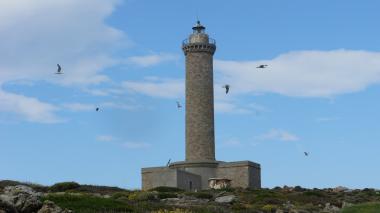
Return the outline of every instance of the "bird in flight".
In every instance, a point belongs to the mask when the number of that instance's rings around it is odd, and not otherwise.
[[[171,159],[169,159],[167,163],[167,167],[170,165]]]
[[[260,65],[255,68],[259,68],[263,69],[267,67],[269,65]]]
[[[308,152],[304,152],[304,155],[307,156],[310,154]]]
[[[225,85],[221,88],[225,88],[226,95],[227,94],[228,94],[230,87],[231,86],[227,84]]]
[[[56,74],[63,74],[62,69],[60,65],[61,64],[57,64],[57,70]]]
[[[97,106],[96,111],[99,111],[99,107],[98,108]]]
[[[182,104],[181,106],[180,102],[177,101],[176,104],[177,102],[177,107],[178,109],[182,108]]]

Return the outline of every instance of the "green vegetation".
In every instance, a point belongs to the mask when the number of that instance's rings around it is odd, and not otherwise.
[[[158,187],[148,191],[134,190],[128,190],[115,187],[83,185],[73,182],[68,182],[58,183],[51,186],[43,186],[31,183],[24,183],[6,180],[7,181],[0,181],[0,192],[5,186],[24,185],[31,186],[34,190],[45,193],[43,200],[51,200],[63,208],[71,209],[75,212],[85,213],[112,212],[116,213],[127,212],[180,213],[205,213],[216,212],[220,213],[239,212],[275,212],[280,209],[287,213],[294,209],[300,212],[322,212],[327,208],[342,208],[342,206],[350,206],[342,210],[342,213],[365,213],[380,212],[380,191],[372,189],[354,190],[347,190],[341,191],[334,189],[307,189],[300,187],[276,187],[272,189],[266,189],[254,190],[237,188],[224,190],[204,190],[197,192],[186,192],[180,189],[172,187]],[[214,201],[215,197],[233,195],[236,197],[235,201],[228,204],[222,204]],[[168,198],[178,198],[176,199],[166,199]]]
[[[49,188],[49,191],[54,192],[64,192],[70,190],[72,190],[80,187],[80,184],[79,184],[75,182],[60,182],[62,183],[57,183],[53,185]]]
[[[150,191],[165,192],[183,192],[184,190],[174,187],[160,186],[161,187],[157,187],[149,190]]]
[[[209,199],[213,198],[213,195],[211,193],[207,192],[185,192],[184,194],[188,196],[194,197],[200,199]]]
[[[98,197],[91,195],[84,195],[86,194],[80,195],[64,194],[56,195],[52,194],[45,197],[44,196],[44,200],[48,200],[52,201],[62,208],[66,208],[74,211],[75,212],[88,213],[105,211],[120,212],[132,212],[133,208],[129,204],[119,201],[112,199]]]
[[[364,203],[366,204],[362,204],[354,205],[354,206],[343,209],[342,213],[379,213],[380,211],[380,203]]]

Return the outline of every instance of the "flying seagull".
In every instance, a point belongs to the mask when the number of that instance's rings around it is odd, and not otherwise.
[[[225,85],[221,88],[225,88],[226,92],[226,94],[228,94],[230,86],[230,85],[227,84]]]
[[[97,106],[96,111],[99,111],[99,107],[98,108]]]
[[[310,154],[308,152],[304,152],[304,155],[307,156]]]
[[[267,67],[269,65],[262,65],[264,64],[258,66],[255,68],[259,68],[263,69]]]
[[[177,100],[176,104],[177,102],[177,107],[178,109],[182,108],[182,106]]]
[[[167,167],[170,165],[171,159],[169,159],[167,163]]]
[[[60,65],[61,64],[57,64],[57,70],[56,74],[63,74],[62,70],[61,72],[62,69]]]

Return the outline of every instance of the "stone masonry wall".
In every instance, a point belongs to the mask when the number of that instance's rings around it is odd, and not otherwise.
[[[186,161],[199,160],[215,160],[214,117],[213,77],[213,57],[211,52],[188,51],[186,55]]]
[[[170,169],[167,167],[156,167],[154,168],[143,168],[141,173],[142,177],[142,190],[146,190],[160,186],[164,186],[177,187],[177,181],[176,170]]]

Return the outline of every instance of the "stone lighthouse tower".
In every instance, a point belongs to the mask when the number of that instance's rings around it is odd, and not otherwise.
[[[214,184],[220,182],[228,182],[232,187],[253,188],[261,188],[261,168],[259,164],[249,161],[225,162],[215,160],[214,106],[213,87],[213,58],[216,48],[215,40],[211,39],[205,32],[205,27],[198,21],[192,29],[194,30],[182,44],[182,49],[186,58],[186,133],[185,139],[186,149],[186,154],[185,161],[179,161],[171,163],[164,167],[158,167],[142,168],[142,189],[145,190],[160,186],[178,187],[187,190],[207,189]]]
[[[188,39],[183,42],[183,46],[182,48],[186,58],[186,161],[215,161],[214,116],[213,80],[213,55],[216,48],[215,41],[208,36],[205,32],[205,27],[198,22],[193,28],[193,32]]]

